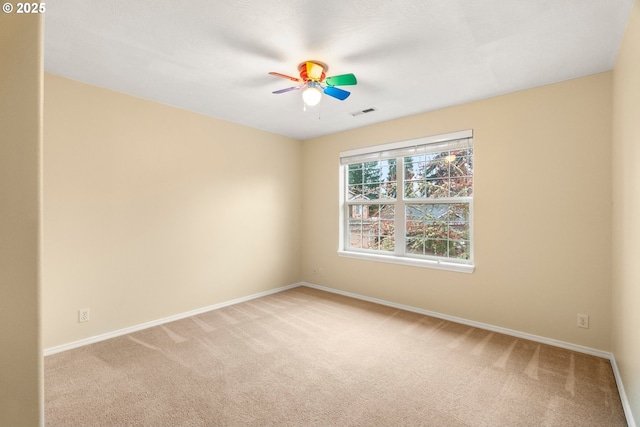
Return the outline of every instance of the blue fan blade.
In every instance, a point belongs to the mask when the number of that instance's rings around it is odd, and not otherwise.
[[[274,94],[278,94],[287,92],[295,90],[299,90],[301,88],[298,86],[294,86],[296,87],[291,87],[279,90],[272,92]]]
[[[324,93],[337,99],[341,100],[345,100],[350,94],[350,92],[331,86],[326,86],[328,87],[324,88]]]

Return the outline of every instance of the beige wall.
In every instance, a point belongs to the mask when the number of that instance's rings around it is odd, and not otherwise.
[[[640,420],[640,234],[640,168],[638,163],[640,156],[640,2],[636,1],[631,15],[613,74],[613,246],[613,258],[613,352],[620,370],[627,395],[636,420]]]
[[[632,163],[638,157],[640,94],[640,17],[636,2],[615,71],[436,111],[308,141],[300,142],[56,77],[45,75],[45,108],[43,282],[44,347],[54,346],[304,280],[313,283],[615,353],[636,418],[640,412],[640,340],[638,336],[639,250],[632,237],[639,234],[636,218],[640,217],[640,170]],[[338,257],[338,153],[343,150],[465,129],[474,129],[476,152],[475,208],[476,272],[466,274],[387,264]],[[576,328],[576,313],[590,314],[591,329]],[[91,322],[77,324],[77,309],[91,308]],[[323,267],[323,276],[312,274],[315,267]],[[29,349],[14,354],[29,355]]]
[[[44,133],[43,316],[43,347],[47,348],[299,282],[301,201],[301,142],[46,74],[45,73]],[[78,324],[77,310],[89,307],[92,320]]]
[[[40,208],[40,156],[42,136],[42,21],[40,17],[2,14],[0,18],[0,426],[36,426],[42,424],[43,381],[39,321],[39,252]]]
[[[601,350],[610,351],[611,315],[611,230],[611,72],[596,75],[375,125],[304,142],[303,251],[303,280],[330,287]],[[476,271],[472,275],[338,257],[338,163],[340,151],[389,142],[456,131],[474,129],[475,164],[474,213]],[[589,330],[576,327],[577,312],[589,314],[591,324]],[[323,267],[324,276],[313,275],[314,267]]]

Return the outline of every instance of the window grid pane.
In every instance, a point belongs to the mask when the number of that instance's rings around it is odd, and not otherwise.
[[[410,254],[457,259],[470,259],[470,205],[466,203],[436,203],[422,204],[414,203],[405,205],[405,222],[406,252]]]
[[[364,200],[395,199],[397,191],[397,168],[395,159],[353,164],[348,165],[348,200]]]
[[[406,199],[422,198],[469,197],[473,193],[473,164],[472,149],[465,150],[455,150],[408,157],[404,157],[404,194]]]
[[[394,237],[395,233],[393,217],[395,217],[394,206],[390,204],[348,204],[349,214],[348,222],[349,226],[348,235],[348,246],[349,248],[391,252],[395,251],[395,241]]]

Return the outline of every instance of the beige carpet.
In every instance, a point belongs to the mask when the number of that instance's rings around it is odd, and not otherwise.
[[[609,360],[604,359],[312,289],[302,287],[54,355],[45,358],[45,413],[47,426],[418,426],[627,426]]]

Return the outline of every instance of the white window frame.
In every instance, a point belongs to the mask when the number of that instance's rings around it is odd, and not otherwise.
[[[447,151],[453,148],[458,144],[465,144],[473,146],[473,130],[463,131],[431,136],[340,152],[340,189],[339,242],[338,255],[344,257],[412,266],[468,273],[472,273],[474,269],[473,196],[461,198],[441,198],[433,199],[433,203],[458,203],[462,201],[469,204],[470,259],[464,262],[442,258],[438,259],[420,257],[405,253],[405,205],[413,203],[427,203],[431,202],[424,199],[413,200],[404,198],[404,157],[419,154],[420,150],[426,150],[430,152]],[[395,252],[381,252],[363,249],[347,248],[348,232],[348,204],[346,198],[348,183],[347,172],[348,164],[369,162],[384,159],[396,159],[397,179],[396,199],[381,199],[371,202],[371,204],[394,204],[395,217]]]

